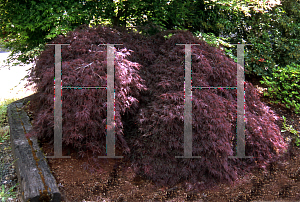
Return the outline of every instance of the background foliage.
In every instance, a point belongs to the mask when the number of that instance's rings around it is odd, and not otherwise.
[[[285,61],[291,61],[287,58],[292,54],[295,61],[300,57],[292,51],[300,44],[296,37],[299,30],[299,8],[299,1],[289,0],[284,0],[281,7],[268,12],[271,8],[266,1],[248,0],[239,1],[219,0],[215,1],[193,0],[183,1],[161,0],[148,0],[144,1],[130,0],[115,0],[105,1],[91,0],[79,1],[73,0],[67,1],[55,0],[31,1],[27,0],[23,1],[13,0],[10,1],[4,0],[0,2],[1,30],[0,37],[5,46],[12,49],[15,58],[18,58],[20,62],[26,63],[31,61],[45,49],[45,44],[59,35],[66,35],[66,33],[83,24],[95,25],[100,23],[118,26],[135,26],[140,32],[153,34],[162,29],[184,29],[192,32],[211,33],[217,37],[224,36],[229,43],[236,43],[244,40],[248,43],[255,44],[248,49],[249,53],[246,59],[246,69],[256,74],[264,74],[266,66],[270,69],[280,61],[272,59],[274,51],[284,50],[281,54],[290,53]],[[268,30],[272,28],[276,31],[272,32],[274,36],[272,40],[277,42],[277,49],[261,44],[269,40]],[[291,31],[294,34],[285,36],[281,43],[278,39],[283,31],[287,33]],[[255,31],[248,33],[247,29],[252,26]],[[265,63],[256,62],[261,58],[265,59]],[[235,47],[232,47],[232,52],[235,56]],[[290,41],[290,45],[286,44],[287,39]],[[148,29],[143,28],[148,25]]]
[[[285,104],[285,105],[288,109],[292,108],[296,113],[300,113],[300,94],[299,96],[300,88],[300,65],[296,65],[294,64],[292,65],[287,65],[286,68],[280,68],[276,69],[273,73],[273,77],[264,77],[264,81],[261,81],[261,83],[265,84],[269,87],[268,89],[268,93],[264,93],[267,95],[276,100],[271,102],[279,103],[280,102]]]
[[[271,76],[274,69],[279,66],[284,67],[293,63],[300,64],[300,54],[297,48],[300,44],[300,38],[298,37],[300,33],[300,1],[288,1],[290,0],[281,2],[284,5],[275,7],[267,13],[252,13],[251,18],[247,16],[246,22],[248,27],[252,27],[249,31],[245,30],[245,40],[249,43],[254,45],[252,46],[246,46],[247,54],[245,61],[248,68],[254,74],[262,76]]]

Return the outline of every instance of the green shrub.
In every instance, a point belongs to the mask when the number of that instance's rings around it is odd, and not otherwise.
[[[196,36],[196,37],[201,39],[208,43],[211,46],[217,47],[224,51],[225,55],[232,59],[236,62],[237,62],[237,56],[233,54],[233,50],[234,46],[236,49],[236,46],[232,45],[229,43],[228,42],[229,39],[227,37],[227,39],[223,37],[216,37],[215,34],[211,33],[203,33],[198,31],[193,34]]]
[[[282,5],[276,6],[269,11],[264,13],[251,13],[251,17],[248,17],[245,21],[247,25],[246,27],[251,27],[247,32],[245,29],[245,40],[250,44],[254,44],[251,46],[245,46],[245,49],[249,51],[245,59],[246,65],[248,69],[257,75],[262,76],[270,76],[276,67],[284,67],[293,63],[300,64],[300,55],[298,49],[300,42],[299,36],[300,32],[300,1],[290,0],[281,0]]]
[[[243,42],[246,44],[253,44],[251,45],[246,45],[244,58],[245,62],[245,69],[248,74],[260,76],[271,76],[274,70],[279,66],[284,67],[293,63],[300,65],[300,53],[298,50],[300,43],[299,33],[300,35],[300,0],[282,0],[280,5],[275,6],[270,9],[265,8],[263,12],[257,12],[257,10],[247,7],[250,9],[247,14],[233,10],[220,10],[218,15],[213,20],[213,22],[208,22],[221,31],[212,30],[203,28],[203,32],[207,33],[211,32],[218,36],[219,34],[225,37],[228,44],[235,44]],[[231,50],[231,54],[236,57],[237,50],[237,46],[226,47]]]
[[[287,65],[286,68],[279,68],[273,71],[273,77],[265,76],[267,77],[263,76],[264,81],[261,81],[262,85],[263,84],[269,85],[268,90],[268,92],[264,94],[266,95],[276,99],[275,103],[279,103],[280,102],[285,104],[285,105],[288,109],[292,108],[296,113],[300,113],[300,94],[299,96],[300,88],[300,65],[294,64],[290,65]]]

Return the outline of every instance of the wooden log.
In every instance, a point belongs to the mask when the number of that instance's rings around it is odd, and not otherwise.
[[[7,110],[8,114],[8,120],[10,127],[10,137],[12,150],[14,155],[14,159],[18,159],[15,162],[15,166],[18,178],[21,193],[22,201],[27,202],[38,202],[42,201],[61,202],[61,195],[57,186],[56,181],[52,174],[44,156],[39,147],[36,138],[32,137],[27,139],[24,135],[31,130],[31,126],[29,118],[24,110],[21,108],[26,100],[31,96],[14,102],[9,105]]]

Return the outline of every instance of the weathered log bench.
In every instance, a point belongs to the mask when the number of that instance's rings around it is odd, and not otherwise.
[[[15,162],[15,166],[18,178],[21,193],[22,201],[27,202],[41,202],[39,201],[48,202],[61,202],[61,195],[57,186],[55,179],[52,174],[43,154],[37,143],[37,139],[33,137],[27,139],[24,135],[31,130],[31,126],[29,117],[23,109],[21,109],[25,102],[28,101],[31,96],[27,97],[14,102],[9,105],[7,110],[8,114],[8,120],[10,127],[10,137],[12,150],[14,155],[14,159],[18,159]]]

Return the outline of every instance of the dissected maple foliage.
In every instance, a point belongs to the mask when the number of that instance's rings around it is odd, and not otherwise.
[[[117,147],[125,151],[124,156],[131,161],[136,173],[143,175],[154,181],[158,185],[166,185],[171,186],[185,180],[194,184],[199,188],[210,186],[218,182],[233,182],[238,175],[256,166],[264,168],[269,162],[274,161],[286,150],[286,144],[275,121],[278,117],[264,104],[259,100],[259,96],[252,84],[245,82],[246,142],[246,156],[255,156],[250,159],[231,159],[227,157],[236,155],[236,138],[237,94],[236,89],[192,89],[193,156],[202,156],[197,159],[183,159],[174,157],[184,155],[184,73],[185,47],[177,44],[201,44],[192,46],[192,86],[233,87],[237,86],[237,68],[235,63],[224,55],[221,50],[211,47],[204,42],[195,38],[190,32],[182,31],[169,31],[149,37],[143,36],[120,28],[114,29],[104,27],[90,28],[84,26],[63,37],[58,38],[52,43],[70,44],[70,46],[62,46],[62,78],[63,86],[105,86],[107,70],[106,59],[106,47],[98,44],[124,44],[115,48],[115,114]],[[62,95],[63,133],[63,144],[71,144],[80,150],[80,154],[84,156],[86,148],[92,151],[95,156],[105,156],[106,114],[106,101],[107,95],[105,89],[64,89]],[[32,135],[53,140],[54,126],[53,102],[54,52],[54,47],[50,46],[39,58],[35,67],[31,73],[30,78],[37,86],[37,98],[31,102],[36,114]],[[164,38],[165,33],[174,35],[168,39]]]
[[[106,151],[106,123],[107,93],[106,89],[62,89],[62,115],[63,119],[62,124],[63,141],[64,145],[71,145],[78,149],[81,156],[85,158],[87,149],[92,150],[95,156],[105,155]],[[81,29],[84,26],[64,37],[59,37],[51,43],[56,44],[71,44],[68,46],[62,46],[62,85],[73,87],[105,87],[107,84],[106,80],[107,74],[107,55],[106,46],[99,45],[107,41],[121,43],[117,33],[114,34],[110,29],[101,29],[101,33],[105,38],[99,36],[98,32]],[[53,83],[54,73],[54,46],[49,46],[40,56],[31,74],[30,82],[36,83],[37,89],[37,95],[31,104],[36,115],[36,121],[33,127],[33,131],[29,135],[34,135],[40,138],[46,138],[53,141],[54,127],[54,102],[53,97],[54,87]],[[138,107],[138,102],[139,92],[146,89],[141,78],[137,73],[140,65],[125,59],[131,52],[123,47],[115,51],[115,123],[115,131],[118,141],[116,145],[119,149],[123,149],[128,153],[130,150],[123,137],[121,116],[125,111],[133,113],[133,110]]]

